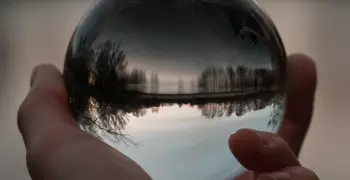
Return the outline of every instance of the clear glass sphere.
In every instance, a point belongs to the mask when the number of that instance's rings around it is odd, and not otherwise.
[[[64,70],[64,76],[69,95],[71,110],[81,129],[104,141],[137,162],[156,180],[218,180],[231,179],[241,173],[243,169],[231,153],[227,143],[230,135],[241,128],[249,128],[271,132],[276,132],[282,119],[285,101],[285,53],[279,35],[270,19],[255,2],[247,0],[99,0],[90,10],[78,25],[71,39],[67,53]]]

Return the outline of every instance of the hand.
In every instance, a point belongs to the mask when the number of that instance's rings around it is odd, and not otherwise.
[[[301,166],[297,158],[307,131],[309,127],[312,115],[313,109],[314,96],[316,87],[316,69],[314,64],[311,59],[303,55],[294,55],[289,57],[287,62],[288,86],[287,104],[285,116],[277,136],[271,133],[254,131],[255,130],[243,129],[238,131],[229,138],[229,145],[232,152],[237,159],[248,171],[235,180],[251,180],[255,179],[262,180],[318,180],[317,175],[311,171]]]
[[[95,180],[120,179],[124,180],[151,179],[149,175],[138,165],[133,161],[118,151],[84,132],[79,129],[69,111],[68,106],[66,90],[60,72],[54,67],[50,65],[41,65],[34,71],[31,82],[31,89],[25,100],[20,107],[18,114],[18,125],[23,137],[27,152],[27,162],[28,170],[33,180]]]
[[[18,113],[18,122],[19,128],[23,136],[27,151],[27,166],[32,179],[38,180],[43,179],[65,180],[76,179],[112,179],[116,178],[125,179],[152,179],[143,169],[130,159],[114,149],[79,129],[68,110],[67,96],[63,81],[60,72],[54,67],[50,65],[40,65],[33,73],[30,92],[21,106]],[[316,82],[315,71],[313,64],[301,56],[292,56],[288,62],[290,79],[292,85],[288,101],[288,107],[286,118],[279,134],[289,143],[296,155],[300,148],[308,127],[311,116],[314,90]],[[262,169],[267,165],[276,165],[273,170],[278,170],[284,167],[293,166],[288,161],[278,162],[286,157],[293,159],[293,153],[286,153],[288,149],[287,145],[280,140],[268,151],[259,155],[263,150],[259,151],[256,136],[249,130],[240,130],[230,138],[230,147],[233,153],[242,164],[247,168],[258,173],[269,172],[267,169]],[[265,133],[260,133],[267,141],[271,139],[272,135]],[[256,162],[260,157],[260,162],[266,163],[259,166],[255,166]],[[279,154],[284,157],[279,159],[274,156]],[[296,163],[297,161],[294,155],[294,161],[290,161]],[[269,160],[263,161],[264,157]],[[303,81],[299,81],[300,76]],[[248,151],[255,149],[258,151],[254,151]],[[242,176],[243,179],[248,176]]]

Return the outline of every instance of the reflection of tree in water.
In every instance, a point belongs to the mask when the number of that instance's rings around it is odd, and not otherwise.
[[[83,113],[83,115],[79,117],[79,123],[81,128],[86,131],[89,132],[97,137],[102,139],[108,135],[111,135],[118,138],[113,140],[122,141],[127,144],[128,143],[137,144],[133,140],[131,136],[129,136],[125,130],[125,126],[126,126],[129,120],[126,112],[114,107],[109,104],[102,102],[98,103],[94,98],[90,97],[89,101],[90,103],[87,110]],[[139,111],[137,114],[141,114]]]
[[[119,137],[115,139],[132,142],[130,138],[126,138],[124,129],[128,121],[125,111],[112,106],[113,102],[118,102],[118,96],[114,97],[109,95],[124,91],[127,84],[141,84],[146,81],[145,74],[142,70],[134,69],[130,73],[126,72],[127,63],[125,59],[125,55],[118,44],[111,41],[107,41],[97,47],[91,47],[87,42],[87,38],[81,38],[77,53],[73,55],[68,52],[64,72],[65,80],[70,97],[70,104],[73,116],[78,120],[83,129],[89,131],[98,136],[106,132]],[[143,86],[136,86],[139,88]]]
[[[212,119],[220,117],[229,117],[233,115],[242,116],[248,112],[259,110],[271,105],[275,105],[279,103],[275,97],[278,87],[274,87],[273,77],[268,69],[253,69],[242,66],[221,68],[210,67],[203,70],[197,81],[193,80],[190,82],[190,86],[192,94],[184,94],[184,80],[179,79],[178,84],[178,93],[183,95],[173,95],[159,94],[159,78],[157,73],[151,73],[148,82],[147,73],[141,69],[128,69],[128,63],[126,60],[126,56],[120,45],[112,41],[107,41],[104,43],[93,47],[87,43],[86,38],[81,38],[77,53],[73,55],[68,52],[64,75],[70,96],[70,104],[72,112],[74,116],[83,129],[102,139],[106,136],[111,136],[113,140],[128,143],[135,143],[129,135],[125,132],[125,128],[129,120],[128,116],[132,116],[141,117],[146,115],[149,108],[152,113],[158,113],[160,107],[178,105],[181,107],[185,105],[198,108],[201,112],[201,115],[207,119]],[[268,126],[276,126],[278,123],[278,116],[274,115]],[[145,95],[147,82],[150,83],[151,93]]]
[[[270,115],[271,119],[269,121],[267,126],[273,129],[275,129],[279,127],[279,125],[282,121],[282,120],[284,113],[285,104],[283,96],[279,96],[281,95],[274,97],[275,104],[272,106],[274,107],[273,110]]]
[[[266,92],[258,95],[256,95],[252,97],[244,97],[244,99],[242,99],[235,101],[229,101],[218,103],[213,102],[211,103],[207,103],[202,105],[198,105],[198,107],[201,111],[202,115],[203,116],[208,119],[211,119],[223,117],[230,117],[233,115],[235,115],[239,117],[244,115],[249,112],[255,111],[263,109],[268,106],[274,105],[276,102],[274,98],[274,94],[270,94]]]

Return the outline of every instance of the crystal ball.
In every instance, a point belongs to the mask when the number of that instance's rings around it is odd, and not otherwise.
[[[64,67],[64,77],[69,97],[70,109],[80,128],[113,147],[139,164],[153,179],[168,180],[220,180],[231,179],[239,175],[244,169],[231,153],[227,142],[230,135],[242,128],[247,128],[275,133],[279,128],[284,111],[285,99],[285,61],[286,57],[282,41],[272,21],[266,13],[256,2],[248,0],[100,0],[93,5],[79,23],[72,36],[68,47]]]

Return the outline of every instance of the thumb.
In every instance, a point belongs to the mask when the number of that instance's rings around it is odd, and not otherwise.
[[[319,179],[315,173],[310,170],[303,167],[297,166],[293,167],[289,167],[276,172],[259,174],[257,179],[260,180],[319,180]]]
[[[291,166],[301,166],[297,159],[295,155],[291,149],[288,145],[283,139],[276,135],[271,133],[252,130],[246,129],[241,129],[234,134],[230,137],[229,142],[230,149],[233,154],[236,158],[246,169],[259,173],[270,172],[274,171]]]
[[[18,127],[23,137],[25,143],[27,147],[38,143],[34,143],[48,136],[48,134],[58,129],[62,124],[77,128],[77,127],[69,111],[66,91],[63,80],[59,71],[54,65],[43,64],[35,68],[31,80],[31,87],[30,91],[18,110]]]

